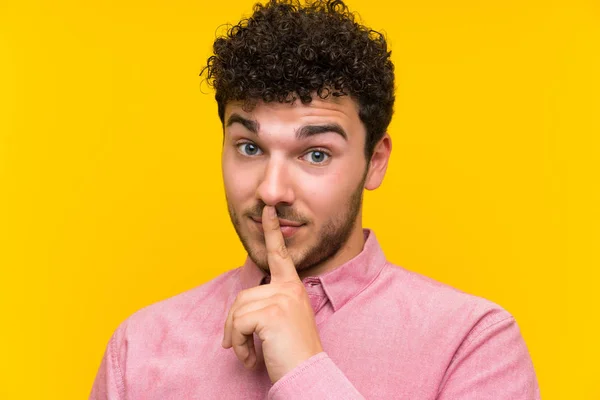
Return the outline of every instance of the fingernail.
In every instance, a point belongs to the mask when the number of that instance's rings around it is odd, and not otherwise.
[[[269,206],[268,213],[270,218],[275,219],[277,217],[275,207],[271,206]]]

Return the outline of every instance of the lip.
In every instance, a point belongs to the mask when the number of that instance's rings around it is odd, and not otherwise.
[[[284,238],[290,238],[300,230],[304,225],[300,223],[283,219],[280,219],[280,229]],[[261,219],[250,218],[255,223],[252,225],[256,226],[258,231],[262,234],[264,234],[264,232],[262,224]]]
[[[305,225],[304,224],[297,222],[279,218],[279,223],[281,227],[287,226],[290,227],[299,227],[303,225]],[[260,218],[252,218],[254,217],[250,218],[255,222],[262,224],[262,219]]]

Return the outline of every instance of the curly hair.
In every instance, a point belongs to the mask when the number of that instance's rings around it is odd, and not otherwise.
[[[310,103],[315,92],[322,100],[329,96],[350,96],[357,101],[360,119],[366,128],[365,157],[369,160],[377,143],[383,136],[391,120],[394,101],[394,68],[384,35],[354,21],[355,16],[341,0],[308,0],[303,6],[298,0],[271,0],[265,5],[258,3],[254,6],[252,16],[229,28],[225,35],[216,39],[213,46],[213,53],[199,75],[206,75],[207,82],[215,89],[219,116],[223,124],[226,104],[231,101],[243,101],[245,109],[251,110],[257,101],[290,103],[298,99],[304,104]]]

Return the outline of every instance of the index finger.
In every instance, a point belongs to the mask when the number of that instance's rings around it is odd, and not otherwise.
[[[276,213],[275,207],[271,206],[266,206],[263,208],[262,221],[267,252],[267,259],[271,275],[271,282],[280,282],[301,281],[286,246],[280,227],[279,220]]]

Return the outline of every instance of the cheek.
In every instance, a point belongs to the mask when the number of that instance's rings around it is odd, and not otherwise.
[[[256,187],[256,180],[255,173],[249,168],[245,168],[241,167],[235,163],[235,160],[229,160],[224,156],[222,167],[223,179],[226,194],[230,202],[236,204],[247,201],[249,197],[253,197],[255,195]]]
[[[334,215],[338,214],[347,207],[347,202],[359,183],[352,175],[347,172],[339,171],[334,171],[326,175],[301,180],[301,192],[305,194],[303,197],[304,202],[316,220],[321,221],[328,220]]]

